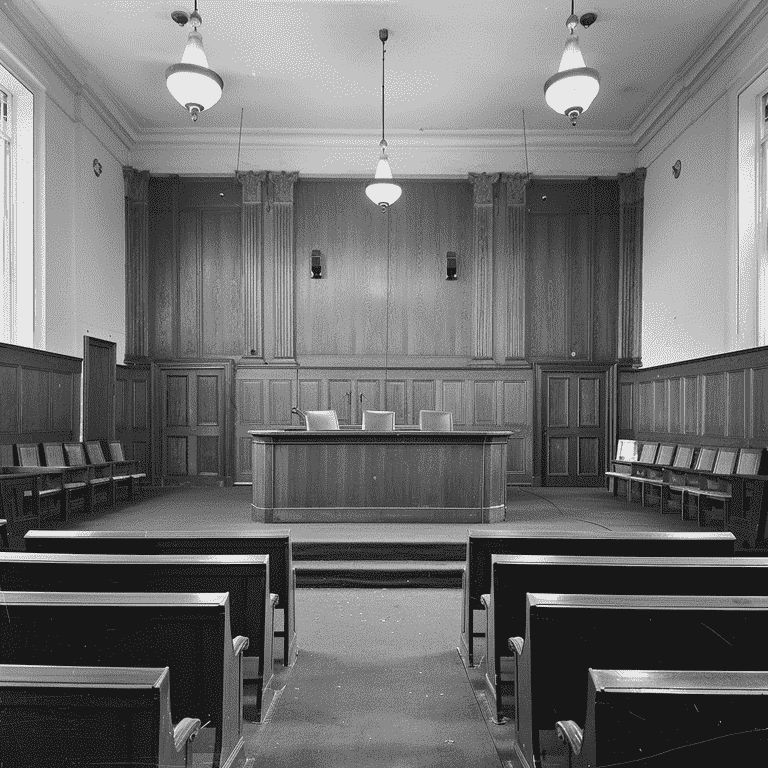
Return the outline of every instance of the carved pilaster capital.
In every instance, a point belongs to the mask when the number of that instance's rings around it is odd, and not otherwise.
[[[493,186],[499,178],[499,174],[488,174],[484,172],[482,173],[470,173],[468,174],[474,188],[474,205],[492,205],[493,201]]]
[[[502,181],[506,186],[506,201],[508,206],[524,206],[526,202],[526,189],[532,178],[532,174],[528,173],[506,173],[502,175]]]
[[[618,174],[620,193],[620,205],[631,205],[643,202],[644,198],[644,187],[647,170],[647,168],[636,168],[634,172],[626,174]]]
[[[263,184],[267,177],[267,171],[248,171],[246,172],[239,172],[235,175],[242,186],[242,203],[262,203],[262,194]]]
[[[123,170],[125,197],[134,202],[139,202],[146,203],[148,198],[148,186],[150,174],[149,171],[140,171],[130,166],[124,166]]]
[[[293,203],[293,188],[294,184],[298,178],[298,172],[288,172],[282,171],[280,172],[269,172],[268,177],[271,197],[274,203]]]

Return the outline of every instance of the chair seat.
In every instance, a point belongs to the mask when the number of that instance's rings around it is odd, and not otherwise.
[[[65,483],[64,485],[65,489],[69,490],[73,490],[86,487],[86,483],[82,482],[73,482],[71,483]],[[57,492],[57,489],[55,489],[50,492]]]
[[[622,478],[627,478],[631,477],[630,472],[624,472],[606,471],[605,474],[606,476]]]
[[[111,482],[112,478],[110,477],[104,477],[100,478],[94,478],[88,481],[92,485],[108,483]]]
[[[725,499],[729,499],[732,497],[731,493],[721,491],[706,489],[698,489],[693,489],[688,491],[695,495],[705,496],[715,498]]]
[[[60,493],[62,489],[58,488],[54,488],[50,489],[42,489],[38,492],[40,496],[47,496]],[[25,495],[32,492],[26,491]],[[83,485],[85,484],[80,484]]]
[[[147,477],[146,473],[135,473],[131,475],[134,479],[140,479],[145,478]]]
[[[670,485],[670,490],[678,492],[692,492],[701,489],[698,489],[693,486],[688,486]]]
[[[117,481],[123,481],[131,479],[133,479],[133,475],[127,474],[129,475],[123,475],[113,476],[112,480]]]

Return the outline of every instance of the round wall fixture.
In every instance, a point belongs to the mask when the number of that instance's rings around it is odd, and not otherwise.
[[[98,177],[101,175],[102,171],[102,166],[98,159],[95,158],[93,161],[93,166],[94,174]]]
[[[673,164],[672,169],[673,175],[675,179],[679,178],[681,171],[681,162],[679,159]]]

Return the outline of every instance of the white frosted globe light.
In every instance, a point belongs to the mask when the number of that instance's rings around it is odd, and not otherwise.
[[[578,116],[590,106],[599,91],[600,79],[597,71],[586,66],[578,44],[578,35],[569,34],[558,72],[547,80],[544,87],[546,103],[555,111],[568,116],[574,125]]]
[[[402,193],[402,188],[397,184],[393,182],[382,181],[378,182],[374,181],[367,185],[366,190],[366,194],[370,200],[384,210],[397,201],[400,197]],[[383,152],[378,162],[374,178],[378,180],[385,180],[393,178],[388,159],[386,153]]]
[[[223,89],[223,81],[219,75],[208,67],[207,58],[203,48],[201,34],[194,28],[190,33],[181,63],[170,66],[166,71],[167,87],[174,98],[192,114],[193,121],[197,119],[197,114],[212,107],[220,100]]]

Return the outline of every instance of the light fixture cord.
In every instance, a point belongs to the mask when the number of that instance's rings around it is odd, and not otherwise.
[[[385,75],[385,54],[386,50],[384,41],[382,41],[382,142],[385,142],[384,117],[385,99],[384,95]]]
[[[529,175],[529,170],[528,155],[527,144],[526,125],[525,121],[524,108],[522,111],[522,118],[524,138],[525,159],[526,167],[526,175]]]

